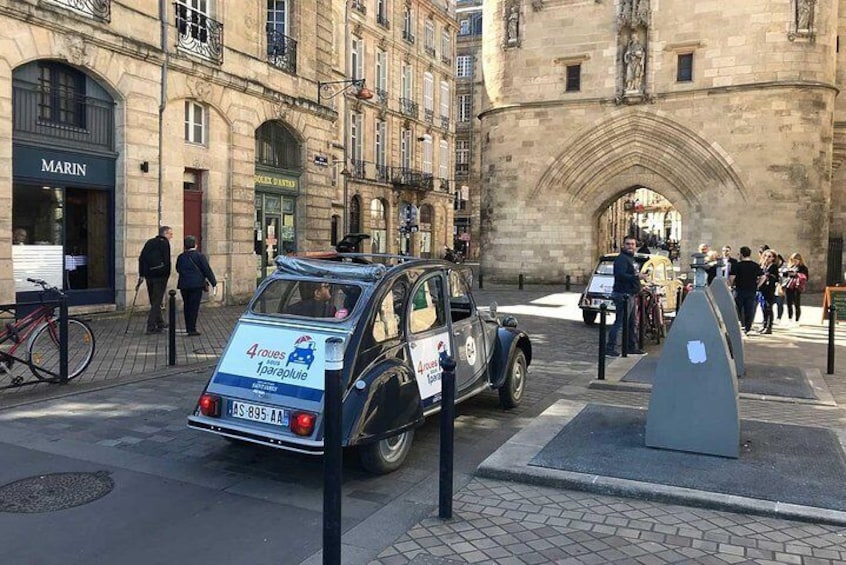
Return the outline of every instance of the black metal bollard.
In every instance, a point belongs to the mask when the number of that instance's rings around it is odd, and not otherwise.
[[[635,313],[638,332],[638,348],[643,350],[645,338],[644,317],[643,306],[644,308],[644,300],[643,295],[639,294],[636,299],[636,308]]]
[[[571,289],[571,277],[570,275],[566,275],[565,280],[565,290],[569,292]]]
[[[440,363],[442,371],[441,380],[440,446],[440,463],[439,468],[440,472],[439,487],[439,517],[443,519],[450,519],[452,515],[453,483],[455,396],[455,372],[456,364],[452,357],[445,357]]]
[[[333,337],[326,340],[325,350],[326,354],[324,393],[324,486],[323,509],[323,565],[339,565],[341,561],[342,475],[342,390],[343,342],[341,338]]]
[[[168,333],[168,366],[176,366],[176,290],[169,290]]]
[[[623,305],[622,312],[616,312],[614,316],[622,316],[621,320],[622,322],[622,343],[621,345],[622,357],[628,357],[629,331],[629,295],[623,295]]]
[[[605,380],[605,372],[607,340],[606,332],[607,316],[607,304],[602,303],[600,307],[599,340],[598,376],[598,380]]]
[[[677,292],[676,301],[676,312],[677,314],[680,309],[682,304],[683,296],[683,286],[678,288]]]
[[[828,335],[827,375],[834,374],[835,360],[835,334],[836,318],[837,314],[835,306],[833,304],[829,306],[828,313],[829,322]]]
[[[68,311],[67,296],[62,294],[59,309],[59,347],[59,380],[60,384],[67,384],[69,376],[68,343]]]
[[[478,280],[479,284],[479,288],[480,290],[484,288],[483,281],[483,273],[480,269]]]
[[[524,276],[521,272],[518,277],[518,286],[519,290],[523,290],[524,288]]]

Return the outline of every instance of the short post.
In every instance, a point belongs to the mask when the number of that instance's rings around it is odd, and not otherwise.
[[[606,333],[607,315],[607,304],[603,303],[600,307],[599,338],[598,376],[598,380],[605,380],[605,371],[607,339]]]
[[[169,290],[169,307],[168,318],[169,322],[168,331],[168,366],[176,366],[176,290]]]
[[[68,341],[68,312],[67,295],[62,295],[60,300],[59,313],[59,339],[60,343],[59,354],[59,380],[60,384],[67,384],[69,376]]]
[[[571,289],[571,277],[570,275],[566,275],[565,280],[565,289],[568,293]]]
[[[478,279],[479,284],[479,288],[481,291],[484,287],[483,280],[483,273],[480,269]]]
[[[827,367],[827,374],[834,374],[835,356],[835,335],[836,317],[837,315],[836,308],[832,303],[828,309],[829,326],[828,331],[828,344]]]
[[[455,395],[455,372],[456,364],[452,357],[446,356],[440,363],[442,371],[441,380],[440,444],[439,515],[441,519],[452,519],[454,443]]]
[[[644,347],[645,330],[644,325],[644,315],[643,311],[644,303],[644,298],[642,294],[638,294],[636,301],[636,308],[635,313],[638,332],[638,348],[642,350]]]
[[[683,285],[677,289],[676,304],[676,312],[677,314],[680,309],[682,304],[683,296]]]
[[[326,355],[324,393],[324,486],[323,509],[323,565],[341,565],[342,475],[342,379],[343,357],[343,340],[337,337],[327,338],[325,349]]]
[[[622,357],[628,357],[629,331],[629,295],[623,294],[622,312],[616,312],[615,316],[622,316],[621,320],[622,326],[622,343],[621,345]]]
[[[523,290],[524,286],[524,276],[521,272],[518,277],[518,286],[519,290]]]

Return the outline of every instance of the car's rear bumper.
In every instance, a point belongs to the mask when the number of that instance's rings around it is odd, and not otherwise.
[[[193,415],[188,417],[188,427],[216,434],[222,436],[277,448],[289,451],[313,455],[322,455],[324,451],[323,442],[305,439],[296,439],[286,435],[268,433],[263,430],[257,430],[247,426],[235,424],[229,421],[201,416]]]

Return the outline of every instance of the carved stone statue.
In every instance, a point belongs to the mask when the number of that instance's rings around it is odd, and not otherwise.
[[[625,70],[625,88],[626,92],[641,92],[642,90],[645,56],[645,51],[643,46],[635,34],[629,41],[624,56]]]
[[[797,0],[796,26],[798,30],[808,30],[812,27],[814,11],[816,0]]]
[[[518,44],[519,39],[519,13],[517,5],[512,5],[507,16],[506,42],[510,45]]]

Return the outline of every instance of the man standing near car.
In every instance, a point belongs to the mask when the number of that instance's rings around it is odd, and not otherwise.
[[[616,357],[620,355],[616,350],[617,335],[622,329],[624,307],[628,309],[628,353],[639,355],[645,353],[637,347],[635,331],[635,299],[641,288],[640,281],[648,276],[644,273],[639,273],[633,257],[637,246],[637,240],[630,236],[624,239],[623,248],[615,260],[613,266],[614,283],[612,293],[612,298],[615,308],[615,320],[609,331],[606,349],[606,355],[610,357]]]
[[[161,333],[163,328],[167,327],[163,319],[161,306],[171,271],[171,257],[170,240],[173,236],[172,228],[168,226],[161,226],[156,237],[152,238],[146,242],[139,257],[139,274],[146,282],[150,305],[146,326],[146,334]]]

